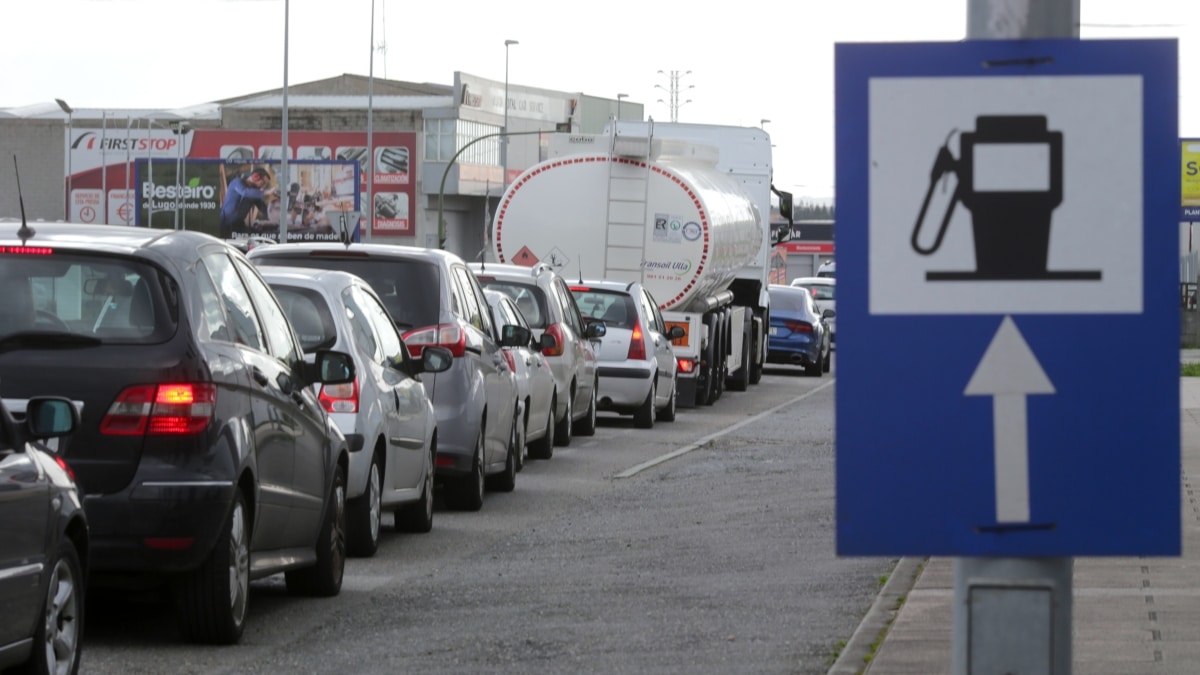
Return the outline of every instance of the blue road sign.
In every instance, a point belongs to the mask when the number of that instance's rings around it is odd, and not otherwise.
[[[1181,552],[1178,259],[1179,158],[1177,42],[1173,40],[1034,40],[939,43],[839,44],[836,49],[836,144],[838,301],[837,472],[837,548],[840,555],[1072,556],[1079,555],[1177,555]]]

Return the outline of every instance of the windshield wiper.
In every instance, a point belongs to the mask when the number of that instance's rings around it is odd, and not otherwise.
[[[99,346],[104,342],[98,338],[77,333],[48,331],[23,331],[7,335],[0,339],[0,351],[9,351],[22,348],[59,348]]]

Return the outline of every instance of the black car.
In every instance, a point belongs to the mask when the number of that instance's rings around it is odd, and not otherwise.
[[[88,541],[87,523],[69,465],[46,444],[74,432],[80,417],[69,399],[40,397],[29,400],[21,413],[24,423],[19,423],[0,400],[0,609],[0,669],[23,664],[33,673],[76,673],[79,667],[83,633]]]
[[[307,365],[299,341],[271,290],[241,253],[227,243],[197,232],[80,224],[36,223],[32,236],[20,223],[0,223],[0,397],[20,402],[41,395],[62,395],[82,405],[80,429],[63,447],[60,455],[74,470],[91,530],[90,572],[93,585],[168,583],[175,592],[182,636],[193,641],[235,643],[243,633],[250,580],[285,571],[289,592],[332,596],[340,591],[345,557],[345,482],[348,453],[345,440],[313,395],[311,383],[348,383],[356,377],[351,356],[325,350]]]

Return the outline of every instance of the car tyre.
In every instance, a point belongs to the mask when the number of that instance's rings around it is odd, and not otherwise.
[[[557,396],[552,396],[545,433],[542,438],[530,443],[529,447],[530,453],[530,457],[537,459],[551,459],[556,438],[556,425],[554,419],[554,412],[557,406]]]
[[[285,581],[288,592],[294,595],[327,597],[336,596],[341,590],[346,558],[346,499],[345,476],[342,468],[336,467],[324,519],[316,544],[316,564],[308,568],[285,572]]]
[[[499,474],[487,477],[488,488],[493,491],[500,492],[511,492],[515,489],[516,475],[516,457],[520,451],[518,446],[519,438],[518,428],[519,420],[514,418],[509,440],[504,470]]]
[[[382,469],[380,456],[377,450],[372,456],[368,472],[366,488],[363,495],[347,502],[347,543],[349,554],[358,557],[370,557],[377,552],[380,537],[382,514]]]
[[[573,423],[573,405],[574,391],[568,393],[566,403],[566,410],[563,418],[556,426],[554,435],[556,444],[564,447],[569,446],[574,432]]]
[[[827,373],[831,371],[832,352],[827,350],[822,366],[822,372]]]
[[[805,366],[804,371],[806,375],[821,378],[823,371],[823,360],[818,352],[818,361],[813,364]]]
[[[483,459],[483,430],[482,425],[478,435],[470,473],[466,476],[460,477],[453,483],[452,501],[455,509],[463,511],[478,511],[482,508],[485,485]]]
[[[402,532],[423,534],[431,531],[433,524],[434,498],[434,484],[435,462],[432,458],[436,458],[436,434],[431,449],[431,461],[423,482],[421,497],[416,503],[407,505],[396,511],[394,517],[396,531]]]
[[[519,415],[515,426],[517,437],[516,441],[515,468],[516,472],[522,471],[524,467],[527,451],[528,424],[529,408],[531,404],[531,400],[526,400],[521,415]]]
[[[668,404],[656,412],[657,421],[668,422],[672,422],[676,419],[678,377],[676,376],[672,384],[672,388]]]
[[[62,673],[73,675],[78,672],[80,661],[84,623],[85,578],[78,552],[70,539],[63,537],[59,543],[54,558],[45,566],[52,571],[48,576],[41,615],[35,632],[32,652],[29,664],[32,673]]]
[[[581,436],[594,436],[596,429],[597,411],[598,381],[593,384],[591,392],[587,411],[576,429],[576,433]]]
[[[635,427],[647,429],[652,428],[654,424],[654,407],[656,395],[656,388],[655,383],[656,375],[652,375],[651,386],[647,396],[641,405],[635,410],[634,417]]]
[[[184,575],[176,584],[176,598],[178,606],[180,631],[185,639],[194,642],[214,644],[236,644],[243,633],[247,613],[249,585],[249,521],[244,495],[238,490],[223,529],[208,557],[199,568]]]

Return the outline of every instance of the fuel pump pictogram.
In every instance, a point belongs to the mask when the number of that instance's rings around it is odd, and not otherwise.
[[[962,133],[960,139],[960,157],[956,159],[949,149],[949,140],[938,150],[930,176],[930,183],[913,230],[910,244],[917,253],[930,256],[940,248],[956,206],[960,202],[971,212],[976,264],[975,271],[926,271],[926,281],[1100,280],[1100,270],[1047,270],[1052,212],[1061,204],[1063,195],[1063,132],[1048,130],[1046,117],[1042,115],[982,115],[977,117],[975,131]],[[957,177],[957,184],[932,245],[923,247],[919,238],[936,185],[951,172]]]

